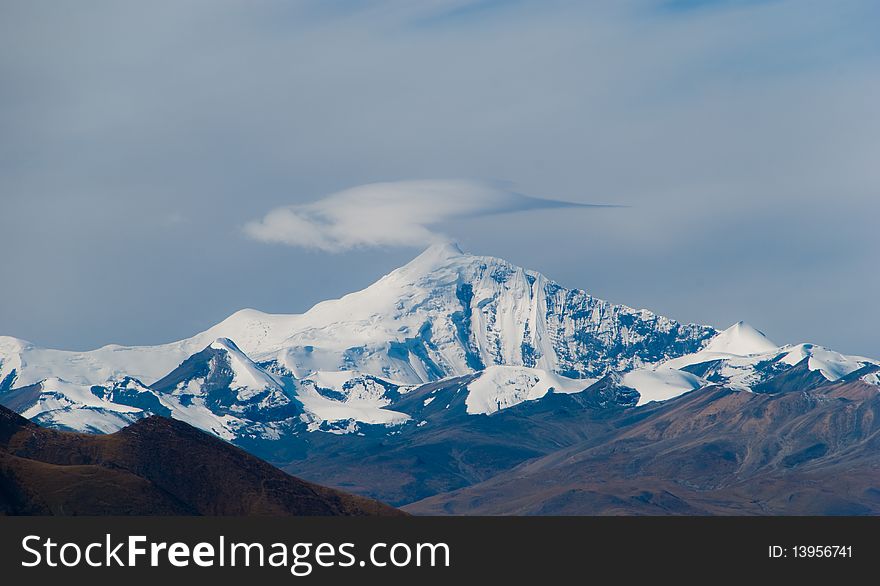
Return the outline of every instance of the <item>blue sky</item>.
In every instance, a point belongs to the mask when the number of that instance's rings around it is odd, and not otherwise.
[[[0,233],[3,251],[0,332],[55,347],[85,349],[109,343],[156,343],[189,336],[243,307],[296,313],[321,300],[359,288],[418,253],[429,235],[450,236],[472,252],[500,256],[603,298],[722,328],[743,318],[780,342],[812,341],[848,352],[880,356],[877,218],[880,206],[880,42],[876,33],[880,9],[874,1],[625,0],[620,2],[436,1],[256,2],[192,1],[60,3],[32,0],[4,2],[0,16]],[[456,181],[553,201],[627,205],[620,209],[559,208],[528,205],[497,215],[498,195],[479,210],[450,211],[428,202],[429,216],[399,215],[411,223],[407,238],[394,240],[324,234],[326,247],[304,247],[298,238],[255,238],[252,226],[282,208],[325,221],[329,203],[361,185],[404,181]]]

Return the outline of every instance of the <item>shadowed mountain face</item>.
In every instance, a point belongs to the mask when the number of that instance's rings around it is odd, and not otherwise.
[[[551,394],[540,401],[526,402],[490,415],[468,415],[465,404],[466,386],[471,377],[461,378],[425,386],[404,396],[398,408],[424,424],[407,426],[396,434],[376,433],[361,435],[310,434],[300,454],[292,456],[277,451],[283,442],[262,442],[246,446],[272,461],[287,461],[284,470],[316,482],[361,494],[400,506],[434,495],[484,481],[529,460],[550,454],[568,446],[584,441],[596,441],[612,432],[626,408],[615,403],[615,397],[599,389],[573,394]],[[427,398],[434,399],[424,407]]]
[[[33,515],[397,515],[401,512],[379,502],[319,486],[293,477],[235,447],[181,422],[159,417],[144,419],[116,433],[101,436],[55,431],[42,428],[0,406],[0,514]]]
[[[469,487],[425,499],[404,508],[416,514],[756,514],[819,515],[880,514],[880,397],[875,386],[856,381],[801,391],[786,391],[770,394],[753,393],[717,387],[696,391],[659,405],[621,413],[613,432],[603,437],[585,440]]]

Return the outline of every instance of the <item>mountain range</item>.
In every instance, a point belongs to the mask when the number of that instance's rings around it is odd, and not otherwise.
[[[779,345],[742,321],[722,331],[706,325],[684,324],[648,311],[612,304],[496,258],[466,254],[454,244],[436,245],[363,290],[318,304],[301,315],[273,315],[247,309],[188,339],[150,347],[107,346],[87,353],[46,349],[16,338],[0,337],[0,402],[34,422],[61,430],[107,434],[156,415],[178,419],[240,446],[300,476],[424,512],[762,512],[759,506],[737,508],[738,491],[705,495],[763,475],[790,475],[797,448],[823,454],[803,459],[810,467],[872,438],[873,428],[836,430],[848,435],[802,445],[796,436],[770,444],[752,441],[784,421],[798,428],[797,417],[832,417],[853,402],[872,413],[880,383],[880,360],[846,355],[809,343]],[[633,437],[641,437],[640,453],[657,449],[656,427],[673,428],[683,420],[703,421],[704,427],[670,439],[668,467],[641,466],[627,476],[633,464],[619,450]],[[571,496],[569,505],[559,505],[559,494],[535,489],[561,474],[582,494],[602,493],[577,474],[592,469],[615,506],[591,507]],[[641,483],[675,495],[674,486],[687,486],[691,492],[678,496],[687,506],[653,507],[615,494],[632,494]],[[692,446],[722,446],[703,455],[715,484],[680,472]],[[741,422],[743,408],[775,413],[767,427]],[[869,495],[841,497],[857,511],[875,510]],[[755,465],[754,449],[773,456]],[[877,475],[852,485],[876,486]],[[711,425],[700,415],[705,408],[714,413]],[[522,502],[522,494],[537,494],[538,501]],[[756,503],[773,500],[759,494]]]

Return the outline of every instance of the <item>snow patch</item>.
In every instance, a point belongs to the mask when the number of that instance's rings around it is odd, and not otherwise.
[[[550,392],[568,394],[583,391],[596,381],[596,379],[573,379],[538,369],[524,367],[495,365],[486,369],[473,381],[467,386],[466,410],[468,414],[490,414],[526,401],[540,399]]]
[[[818,371],[830,382],[836,381],[861,368],[867,363],[875,362],[863,357],[846,356],[823,347],[807,344],[800,344],[790,348],[782,361],[793,366],[808,357],[808,367],[810,371]]]
[[[880,386],[880,372],[875,372],[864,375],[859,379],[866,383],[871,384],[876,386]]]
[[[638,406],[654,401],[664,401],[701,387],[707,384],[702,379],[693,374],[665,367],[660,367],[656,369],[639,369],[625,374],[620,381],[622,385],[637,390],[640,395]]]
[[[358,392],[349,394],[344,401],[329,398],[319,393],[313,381],[299,381],[296,390],[297,398],[308,412],[321,422],[333,422],[351,420],[367,424],[396,425],[404,423],[410,419],[409,415],[383,408],[389,403],[388,399],[373,392]]]

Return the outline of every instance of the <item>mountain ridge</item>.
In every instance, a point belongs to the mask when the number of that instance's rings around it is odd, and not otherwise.
[[[413,514],[492,515],[718,515],[871,515],[880,510],[877,480],[880,475],[880,394],[875,386],[858,380],[808,388],[796,386],[767,393],[745,393],[717,385],[648,407],[641,415],[625,414],[605,433],[581,440],[541,457],[533,458],[485,480],[431,496],[404,507]]]
[[[277,316],[243,309],[198,335],[163,346],[139,347],[110,346],[80,354],[41,349],[15,338],[0,338],[0,401],[40,425],[109,436],[159,415],[192,425],[276,464],[299,477],[422,512],[698,512],[708,513],[737,511],[736,495],[750,494],[781,511],[777,497],[728,482],[713,502],[679,482],[706,482],[699,469],[693,477],[653,464],[644,470],[650,497],[618,473],[634,464],[607,455],[636,437],[643,460],[661,463],[651,430],[704,422],[701,434],[671,447],[680,450],[678,468],[688,471],[694,457],[714,475],[725,473],[728,452],[743,458],[759,429],[718,427],[704,413],[732,421],[742,416],[728,406],[745,405],[755,414],[768,405],[782,405],[773,418],[815,423],[823,417],[839,419],[854,408],[871,413],[880,383],[880,362],[805,343],[780,346],[743,321],[724,329],[677,322],[654,313],[602,301],[578,289],[565,289],[542,275],[493,257],[469,255],[452,246],[435,246],[361,291],[317,304],[304,314]],[[616,464],[597,468],[596,479],[573,484],[569,495],[552,494],[518,509],[462,505],[461,494],[483,501],[496,480],[508,504],[522,500],[503,487],[527,485],[508,481],[515,468],[577,449]],[[808,432],[786,436],[784,443],[752,446],[793,463],[812,460],[823,442],[829,455],[848,442],[846,432],[820,443]],[[870,494],[833,495],[827,510],[874,511]],[[784,484],[789,466],[744,471],[749,480]],[[843,472],[830,457],[818,457],[829,466],[810,473],[810,482],[826,482]],[[873,454],[862,451],[846,462],[874,466]],[[738,449],[729,451],[716,441],[726,433]],[[691,453],[694,445],[719,445],[718,451]],[[578,495],[590,495],[605,506],[593,508]],[[834,384],[859,391],[835,395]],[[599,490],[606,480],[620,495]],[[866,478],[852,476],[854,485],[862,486]]]
[[[722,332],[710,326],[683,324],[650,312],[597,299],[579,289],[566,289],[540,274],[494,257],[466,254],[454,243],[434,245],[364,289],[316,304],[303,314],[267,314],[251,309],[241,310],[196,336],[168,344],[143,347],[106,346],[85,354],[43,349],[15,338],[0,338],[0,401],[46,425],[81,431],[110,433],[152,413],[179,418],[232,442],[252,438],[276,439],[313,432],[393,434],[406,425],[422,425],[421,412],[427,409],[401,411],[394,408],[406,394],[428,384],[470,377],[463,390],[468,415],[487,416],[526,401],[542,401],[560,393],[601,392],[614,397],[638,397],[637,405],[666,400],[714,383],[747,390],[807,359],[807,368],[832,381],[879,362],[847,356],[810,344],[778,346],[758,330],[741,321]]]
[[[357,370],[402,382],[415,383],[433,380],[430,362],[442,365],[442,375],[462,374],[472,369],[467,360],[478,358],[468,353],[468,333],[480,329],[487,334],[479,339],[479,360],[484,364],[519,364],[588,375],[588,365],[573,365],[570,357],[561,359],[563,364],[529,364],[529,356],[523,357],[523,341],[542,357],[560,352],[535,347],[536,327],[534,313],[547,299],[542,286],[531,287],[537,281],[557,293],[555,301],[564,301],[566,292],[572,292],[576,310],[587,311],[594,320],[603,321],[605,312],[625,315],[629,321],[657,321],[662,334],[678,327],[693,329],[701,340],[716,332],[712,327],[681,324],[650,312],[598,300],[582,291],[565,289],[535,271],[529,271],[494,257],[465,254],[455,244],[434,245],[402,267],[391,272],[364,289],[333,300],[321,301],[302,314],[269,314],[250,309],[238,311],[207,330],[186,339],[154,346],[128,346],[110,345],[86,352],[71,352],[42,348],[21,340],[0,345],[4,363],[0,364],[0,380],[9,375],[17,365],[17,386],[25,386],[53,376],[79,384],[100,384],[116,376],[128,375],[150,385],[186,359],[219,338],[230,338],[256,362],[274,360],[300,378],[313,370],[342,370],[348,359],[344,351],[361,347],[378,338],[377,325],[386,327],[378,341],[397,345],[383,350],[411,356],[420,344],[429,355],[423,360],[397,360],[393,357],[378,365],[360,364]],[[424,316],[433,303],[444,323],[447,349],[435,350],[425,343]],[[484,295],[474,300],[485,308],[501,297],[502,307],[484,311],[472,309],[469,316],[456,317],[474,286],[482,286]],[[604,328],[592,343],[613,344],[616,314],[605,320]],[[308,359],[304,347],[331,348],[334,355]],[[23,352],[31,352],[32,360],[10,360]],[[402,300],[412,302],[405,313],[395,308]],[[437,325],[432,322],[432,337],[438,337]],[[513,326],[520,331],[499,331]],[[314,345],[319,333],[321,346]],[[625,329],[625,335],[639,336]]]

